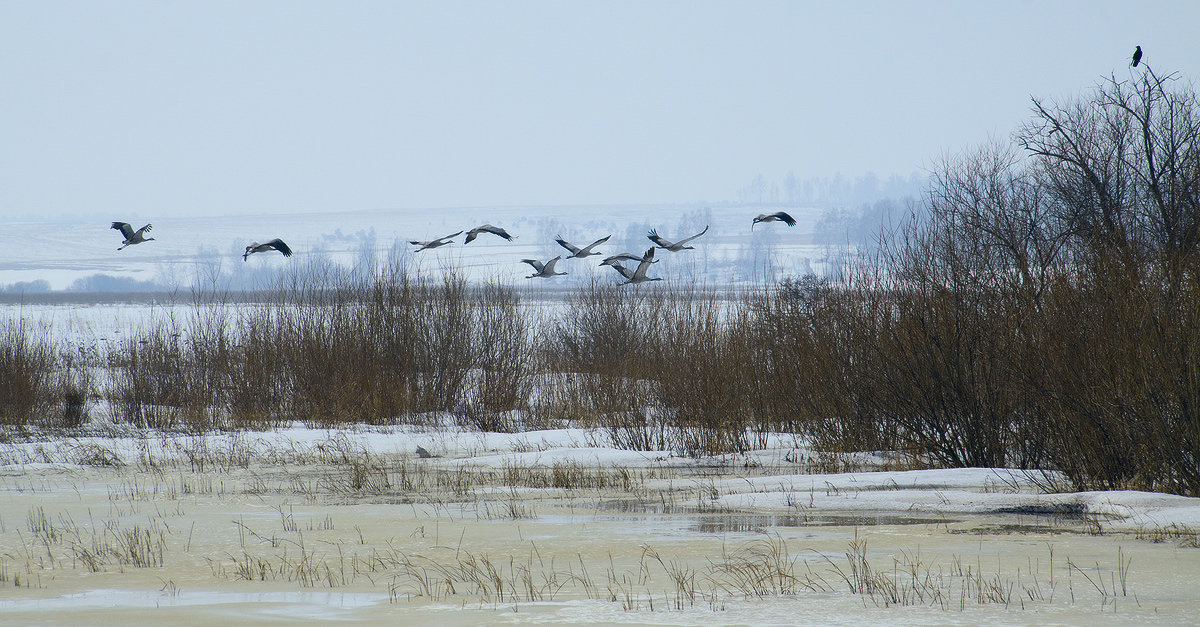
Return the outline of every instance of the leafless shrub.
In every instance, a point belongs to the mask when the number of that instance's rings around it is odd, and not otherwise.
[[[0,424],[28,425],[40,420],[49,410],[52,402],[55,366],[54,349],[45,332],[35,329],[23,319],[14,321],[9,319],[0,324]]]
[[[563,375],[554,381],[556,398],[561,404],[558,409],[582,424],[604,428],[618,446],[642,450],[667,449],[664,425],[651,414],[653,378],[658,374],[650,341],[662,324],[660,313],[661,301],[650,294],[649,290],[625,289],[614,285],[593,281],[574,293],[562,314],[552,320],[541,349],[545,370]]]
[[[190,428],[201,432],[215,426],[212,390],[203,383],[209,372],[199,367],[203,362],[190,353],[183,337],[182,329],[175,320],[126,338],[109,356],[109,366],[113,373],[111,382],[105,393],[118,419],[136,426],[164,429]]]
[[[1047,298],[1029,379],[1038,395],[1053,462],[1079,486],[1136,487],[1193,495],[1200,494],[1200,380],[1195,367],[1200,354],[1200,160],[1200,104],[1194,90],[1174,76],[1160,77],[1148,68],[1130,81],[1104,80],[1089,99],[1054,107],[1035,100],[1035,117],[1017,136],[1030,155],[1054,216],[1067,227],[1071,265],[1056,276]]]
[[[516,431],[521,426],[513,420],[517,411],[527,410],[532,391],[535,355],[531,338],[531,321],[522,310],[517,295],[512,289],[493,284],[486,284],[473,293],[474,319],[470,333],[474,338],[472,369],[474,374],[460,420],[479,430],[505,432]]]
[[[712,292],[683,288],[657,296],[666,300],[661,305],[662,323],[649,345],[658,364],[654,397],[657,414],[672,427],[676,448],[685,454],[694,455],[741,452],[766,443],[761,439],[774,425],[770,419],[776,412],[767,410],[762,400],[763,388],[755,336],[740,302],[720,302]]]
[[[881,304],[872,290],[859,286],[875,284],[872,276],[849,275],[849,283],[834,283],[811,275],[783,281],[776,289],[754,294],[748,302],[757,336],[760,388],[766,410],[777,413],[771,422],[778,431],[804,433],[821,449],[830,451],[893,450],[899,447],[894,426],[879,408],[878,396],[882,390],[877,383],[874,322],[880,315]]]
[[[511,413],[527,407],[532,375],[529,336],[513,292],[493,285],[473,290],[452,269],[436,282],[413,277],[396,266],[382,268],[377,275],[336,273],[322,266],[289,277],[267,303],[239,308],[235,316],[227,303],[197,305],[195,315],[184,323],[173,320],[137,333],[109,356],[116,375],[106,392],[120,420],[156,428],[270,427],[294,419],[325,426],[349,423],[380,424],[462,409],[482,427],[516,429]]]
[[[1012,465],[1061,471],[1076,487],[1133,488],[1200,494],[1200,379],[1194,366],[1200,359],[1200,109],[1194,91],[1147,70],[1132,81],[1105,80],[1090,98],[1054,107],[1035,100],[1034,120],[1016,135],[1023,152],[998,144],[946,161],[937,172],[926,199],[902,227],[884,235],[876,256],[851,269],[842,283],[826,287],[791,284],[757,303],[767,345],[765,377],[777,380],[776,389],[797,389],[797,397],[776,404],[796,407],[817,443],[841,450],[863,447],[877,433],[877,444],[943,465]]]

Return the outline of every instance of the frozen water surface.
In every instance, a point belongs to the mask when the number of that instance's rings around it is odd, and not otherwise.
[[[770,448],[738,456],[695,460],[660,452],[623,451],[597,445],[604,436],[581,429],[505,434],[387,428],[334,431],[295,427],[268,432],[169,437],[150,433],[10,442],[0,445],[0,609],[6,624],[138,621],[163,623],[361,620],[421,624],[731,625],[754,624],[976,624],[1193,622],[1199,608],[1200,552],[1194,530],[1200,526],[1200,500],[1139,492],[1043,493],[1025,473],[1000,468],[812,474],[792,460],[805,457],[791,437],[772,438]],[[108,466],[80,465],[81,453],[110,450]],[[413,454],[418,445],[441,457],[422,459]]]

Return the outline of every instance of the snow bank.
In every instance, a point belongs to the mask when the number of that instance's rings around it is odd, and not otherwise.
[[[769,440],[770,448],[744,455],[694,459],[677,456],[668,451],[632,451],[613,448],[603,432],[585,429],[565,429],[506,434],[451,429],[423,430],[411,427],[343,429],[310,429],[297,422],[290,427],[271,431],[186,435],[140,433],[121,437],[93,436],[0,444],[0,473],[11,475],[37,470],[49,471],[91,466],[134,464],[148,460],[185,461],[190,455],[236,455],[267,459],[291,456],[365,453],[416,458],[420,446],[435,457],[421,462],[453,467],[502,468],[508,466],[547,466],[570,463],[587,466],[666,467],[697,470],[692,480],[711,490],[714,506],[736,510],[783,510],[811,512],[892,512],[950,514],[1035,514],[1092,517],[1107,528],[1126,530],[1200,530],[1200,499],[1135,491],[1043,493],[1039,474],[1009,469],[978,468],[809,474],[790,472],[802,468],[794,459],[809,460],[812,452],[797,449],[795,439],[780,437]],[[669,488],[676,478],[651,481],[651,487]],[[728,472],[704,473],[717,467]]]

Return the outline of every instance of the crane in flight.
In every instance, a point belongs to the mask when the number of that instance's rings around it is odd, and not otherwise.
[[[631,280],[634,275],[634,271],[629,269],[623,266],[618,260],[606,265],[608,265],[618,272],[622,276],[627,280]]]
[[[451,243],[451,239],[463,233],[461,230],[459,232],[429,241],[416,241],[410,240],[410,244],[420,246],[413,252],[420,252],[424,250],[440,247]]]
[[[700,233],[676,242],[672,242],[661,237],[657,234],[656,230],[652,229],[647,236],[647,237],[658,246],[672,252],[677,252],[687,249],[695,249],[691,246],[686,246],[687,243],[705,234],[709,227],[707,226]]]
[[[627,280],[620,285],[637,284],[652,281],[659,281],[664,280],[660,277],[648,277],[646,273],[653,262],[654,248],[653,245],[646,253],[636,269],[630,274],[625,274],[630,271],[619,265],[614,265],[622,275],[626,276]]]
[[[555,271],[555,265],[562,257],[560,255],[544,263],[538,260],[530,259],[522,259],[521,261],[530,265],[534,268],[535,273],[525,278],[550,278],[554,276],[565,275],[568,273],[560,273]]]
[[[644,257],[628,253],[622,253],[605,258],[599,265],[608,265],[616,267],[620,267],[618,262],[623,261],[636,261],[640,263],[644,260]],[[657,259],[652,262],[657,263]]]
[[[782,211],[771,214],[761,214],[753,219],[752,228],[758,223],[763,222],[782,221],[789,226],[795,226],[796,220],[786,212]]]
[[[154,240],[154,237],[147,238],[143,235],[152,229],[152,224],[147,224],[136,231],[134,231],[129,223],[113,221],[110,228],[120,231],[124,238],[123,245],[116,250],[120,250],[128,246]]]
[[[600,239],[581,249],[564,240],[561,236],[556,237],[555,241],[560,245],[571,253],[567,258],[583,258],[589,256],[601,254],[592,250],[596,247],[611,238],[611,233],[610,235]]]
[[[250,245],[246,247],[243,257],[244,261],[248,260],[248,256],[255,253],[267,252],[273,250],[277,250],[286,257],[290,257],[293,253],[289,246],[281,239],[276,238],[264,243],[254,242]]]
[[[463,244],[468,244],[478,237],[482,233],[488,233],[496,235],[508,241],[512,241],[515,237],[508,233],[505,229],[487,224],[468,230]]]

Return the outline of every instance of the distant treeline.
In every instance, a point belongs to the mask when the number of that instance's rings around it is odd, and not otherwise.
[[[144,281],[125,276],[117,276],[101,273],[75,279],[65,290],[66,292],[103,293],[119,292],[124,293],[149,292],[162,292],[169,291],[168,287],[161,283],[154,281]],[[25,294],[46,294],[54,291],[48,281],[40,279],[38,280],[17,282],[0,287],[0,294],[16,295]]]
[[[799,178],[790,172],[781,180],[772,180],[760,174],[737,191],[737,201],[765,206],[772,205],[830,207],[836,209],[859,207],[887,198],[901,199],[911,197],[919,197],[926,189],[929,183],[929,177],[914,172],[906,177],[894,174],[883,180],[872,172],[853,178],[844,177],[840,174],[830,177]]]
[[[49,282],[42,279],[31,281],[21,281],[6,285],[0,285],[0,293],[7,294],[22,294],[27,293],[31,294],[44,293],[51,291],[51,286]]]

